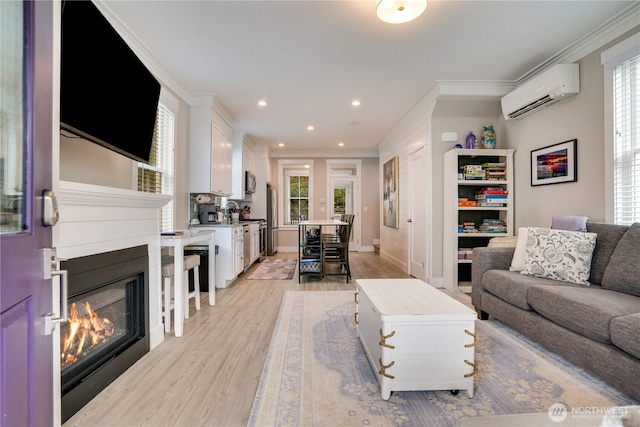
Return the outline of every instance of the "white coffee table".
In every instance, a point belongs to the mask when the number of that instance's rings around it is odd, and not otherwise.
[[[477,340],[475,329],[476,312],[458,301],[418,279],[357,279],[356,284],[356,310],[357,332],[380,383],[382,399],[388,400],[392,391],[439,390],[450,390],[455,394],[460,390],[467,390],[470,399],[474,394],[474,376],[477,371],[474,350]]]

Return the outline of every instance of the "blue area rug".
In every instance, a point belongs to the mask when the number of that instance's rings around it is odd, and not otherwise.
[[[471,400],[464,391],[455,396],[446,391],[393,392],[389,401],[382,400],[377,379],[356,333],[354,319],[355,305],[353,291],[287,291],[284,297],[248,425],[259,426],[455,426],[463,419],[481,416],[546,412],[553,403],[563,403],[567,408],[592,407],[599,408],[637,404],[634,400],[618,392],[575,366],[552,354],[496,321],[476,321],[480,342],[475,352],[480,368],[475,380],[475,396]]]

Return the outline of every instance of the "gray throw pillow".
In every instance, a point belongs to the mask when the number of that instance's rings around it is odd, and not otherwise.
[[[602,287],[608,289],[633,295],[640,296],[640,223],[633,223],[619,241],[612,255],[604,273],[601,284]]]

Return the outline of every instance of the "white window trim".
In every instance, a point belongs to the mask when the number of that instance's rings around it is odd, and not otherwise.
[[[173,228],[175,228],[177,211],[176,200],[176,172],[177,174],[176,152],[178,120],[178,114],[180,103],[179,99],[173,95],[162,85],[159,98],[159,104],[161,104],[165,107],[173,112],[175,120],[174,129],[174,147],[173,170],[174,175],[173,180],[173,185],[174,185],[172,197],[172,210]],[[132,163],[132,189],[136,190],[138,185],[137,179],[139,163],[134,161]],[[146,164],[145,167],[152,170],[157,169]]]
[[[614,115],[613,108],[614,103],[613,94],[613,69],[618,65],[640,54],[640,33],[637,33],[601,53],[601,63],[604,68],[604,146],[605,198],[605,222],[611,223],[615,222],[614,211],[615,202],[614,197],[614,126],[613,119]]]
[[[358,216],[360,215],[361,197],[361,193],[362,161],[361,159],[326,159],[326,171],[327,169],[326,178],[327,198],[328,202],[332,198],[329,193],[332,187],[332,181],[335,177],[331,172],[332,168],[341,166],[348,167],[355,167],[356,171],[356,175],[351,175],[351,177],[356,178],[356,184],[358,189],[357,193],[357,197],[354,201],[354,213]],[[329,202],[327,206],[326,218],[331,220],[332,216],[333,207]]]
[[[284,211],[286,196],[288,189],[284,188],[285,168],[289,165],[309,165],[308,173],[309,179],[309,208],[310,216],[309,221],[314,219],[313,211],[314,212],[313,194],[314,180],[314,174],[313,170],[314,166],[314,160],[310,159],[278,159],[278,189],[281,185],[283,188],[278,193],[278,224],[280,229],[287,230],[297,230],[298,225],[284,224]]]

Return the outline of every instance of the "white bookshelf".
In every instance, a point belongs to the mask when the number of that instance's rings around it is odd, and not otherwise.
[[[444,153],[443,183],[444,187],[443,208],[444,223],[443,238],[443,271],[444,287],[451,290],[457,289],[463,292],[471,292],[471,273],[472,263],[471,259],[459,259],[459,251],[466,249],[471,250],[475,247],[486,246],[492,237],[514,236],[514,213],[513,156],[515,149],[455,149]],[[478,192],[487,187],[497,187],[507,191],[506,206],[459,206],[459,197],[465,197],[472,201]],[[487,163],[505,163],[505,173],[503,179],[467,179],[459,176],[462,167],[468,165],[481,165]],[[471,221],[478,230],[484,220],[500,220],[506,224],[506,232],[495,233],[491,232],[460,232],[459,225]]]

